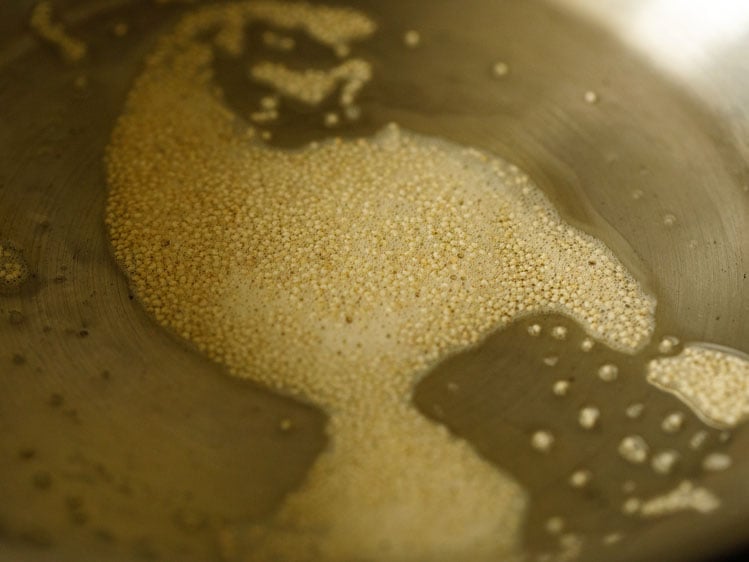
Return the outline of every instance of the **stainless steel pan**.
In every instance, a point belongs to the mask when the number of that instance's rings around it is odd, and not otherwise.
[[[130,83],[153,42],[191,3],[124,0],[55,1],[58,18],[90,47],[86,59],[66,65],[53,48],[34,37],[27,25],[32,2],[18,0],[0,5],[0,239],[18,250],[29,267],[29,277],[18,290],[0,293],[0,560],[232,560],[231,528],[265,518],[301,480],[324,444],[325,413],[230,377],[154,325],[135,300],[110,254],[102,220],[106,188],[102,154]],[[348,133],[366,134],[389,120],[497,153],[526,169],[572,222],[597,235],[648,282],[659,299],[656,341],[665,334],[749,351],[749,62],[749,10],[739,1],[594,0],[381,2],[351,1],[379,20],[381,33],[359,48],[376,66],[377,78],[362,95],[367,117]],[[415,400],[421,411],[469,441],[486,458],[513,473],[532,496],[524,540],[532,557],[553,547],[556,539],[545,530],[547,518],[559,514],[586,540],[580,560],[700,560],[749,540],[749,435],[743,426],[729,433],[705,427],[680,401],[646,384],[642,371],[656,344],[633,358],[602,350],[588,356],[559,348],[561,364],[570,377],[579,377],[608,356],[616,356],[622,373],[615,388],[581,382],[581,399],[599,402],[609,420],[591,437],[561,429],[563,447],[553,461],[539,462],[526,445],[529,430],[542,419],[554,424],[574,414],[577,402],[560,408],[548,391],[552,377],[529,366],[556,344],[547,340],[529,343],[523,322],[484,343],[480,360],[447,363],[420,384]],[[683,513],[649,522],[625,516],[621,509],[628,480],[644,495],[671,487],[686,477],[709,487],[723,501],[712,515]],[[684,453],[676,473],[666,477],[628,467],[616,455],[617,442],[630,430],[649,435],[653,447],[675,447]],[[286,147],[326,135],[326,129],[299,122],[280,129],[275,142]],[[245,112],[250,98],[233,67],[221,70],[229,100]],[[579,465],[594,466],[600,478],[583,494],[566,485],[567,475]],[[707,474],[699,467],[703,455],[714,449],[731,454],[734,464],[724,472]],[[662,417],[676,409],[686,414],[686,429],[676,438],[658,431]],[[422,33],[422,47],[406,54],[400,36],[412,27]],[[709,434],[704,450],[693,452],[688,439],[701,428]],[[624,409],[638,400],[647,405],[641,418],[628,420]],[[509,63],[510,73],[500,80],[490,71],[497,60]],[[279,419],[293,419],[294,431],[280,431]],[[309,51],[310,61],[326,65],[325,54]],[[623,536],[614,546],[606,543],[613,532]],[[460,383],[461,393],[449,392],[450,381]],[[596,93],[596,103],[585,102],[587,91]]]

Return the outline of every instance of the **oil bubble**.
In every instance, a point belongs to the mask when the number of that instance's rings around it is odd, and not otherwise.
[[[500,61],[496,61],[492,67],[492,72],[494,76],[498,78],[502,78],[508,75],[510,71],[510,66],[506,62]]]
[[[580,409],[578,416],[578,423],[583,429],[592,430],[598,423],[600,416],[600,411],[597,407],[591,406],[587,406]]]
[[[554,326],[551,331],[552,338],[559,340],[565,340],[567,336],[568,331],[565,326]]]
[[[559,359],[559,357],[555,355],[548,355],[543,358],[543,362],[546,366],[553,367],[558,363]]]
[[[661,428],[664,432],[669,433],[675,433],[681,430],[683,426],[684,422],[684,413],[676,411],[669,414],[664,418],[661,424]]]
[[[586,486],[590,481],[592,477],[592,473],[587,470],[582,469],[576,471],[570,476],[569,483],[573,488],[582,488]]]
[[[618,378],[618,369],[616,365],[608,363],[601,366],[598,371],[598,375],[601,380],[605,382],[612,382]]]
[[[625,414],[628,418],[632,419],[636,419],[640,417],[645,409],[645,405],[641,403],[631,403],[625,410]]]
[[[694,450],[698,450],[702,447],[709,436],[708,432],[704,430],[699,430],[690,438],[689,443],[690,448]]]
[[[552,392],[557,396],[564,396],[568,393],[570,386],[570,381],[566,380],[558,380],[553,384],[552,388]]]
[[[676,347],[679,343],[679,339],[674,336],[666,336],[658,343],[658,351],[663,354],[672,353]]]
[[[651,461],[651,465],[653,469],[657,474],[666,475],[671,473],[676,465],[680,457],[679,453],[673,450],[665,450],[654,455]]]
[[[531,438],[531,446],[536,450],[543,453],[549,452],[554,443],[554,437],[552,433],[548,431],[544,430],[539,430],[534,433]]]
[[[593,105],[599,102],[599,96],[596,91],[590,90],[589,90],[585,92],[584,97],[584,101],[589,104]]]
[[[410,30],[405,33],[403,37],[403,41],[404,45],[410,48],[415,48],[419,46],[421,42],[421,37],[418,31],[414,30]]]
[[[646,441],[640,435],[630,435],[623,438],[619,444],[618,451],[621,457],[628,462],[632,464],[641,464],[646,461],[649,453],[649,448]]]
[[[702,463],[702,467],[705,471],[714,472],[725,470],[731,466],[732,460],[730,456],[724,453],[719,453],[712,453],[705,457]]]

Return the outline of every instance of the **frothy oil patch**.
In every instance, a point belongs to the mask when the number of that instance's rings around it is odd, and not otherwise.
[[[53,21],[52,8],[52,3],[46,0],[36,4],[33,8],[29,22],[29,25],[36,35],[45,41],[57,47],[58,50],[64,59],[69,62],[77,62],[84,58],[87,52],[87,47],[84,42],[70,35],[66,30],[62,23]]]
[[[683,351],[677,356],[654,359],[647,366],[647,380],[656,386],[677,396],[708,424],[719,427],[734,427],[749,418],[749,357],[732,350],[705,344],[692,344],[684,347]]]
[[[9,243],[0,241],[0,293],[14,291],[23,285],[29,276],[29,267],[21,252]]]
[[[106,219],[114,252],[143,306],[162,325],[179,334],[236,376],[250,378],[318,405],[328,413],[330,445],[313,466],[304,486],[290,496],[268,524],[248,531],[252,560],[511,560],[518,556],[527,496],[508,474],[487,463],[467,444],[420,415],[410,401],[415,384],[438,360],[474,344],[522,315],[550,311],[563,313],[579,321],[590,335],[621,351],[634,352],[652,335],[655,302],[601,242],[564,223],[541,192],[521,170],[485,153],[389,126],[373,137],[350,141],[333,140],[292,151],[274,149],[247,132],[247,125],[227,108],[214,81],[211,64],[216,46],[237,54],[242,29],[251,21],[263,21],[283,30],[298,28],[338,52],[348,52],[348,42],[369,36],[375,23],[351,9],[270,2],[253,2],[197,9],[161,38],[130,93],[125,111],[117,123],[107,154],[109,193]]]
[[[720,507],[720,501],[713,493],[706,489],[695,485],[690,480],[685,480],[672,490],[664,494],[659,495],[642,502],[638,511],[641,518],[654,518],[661,517],[684,511],[690,510],[706,514],[714,511]]]
[[[264,61],[252,66],[250,70],[251,77],[258,82],[272,86],[281,94],[309,105],[318,105],[333,92],[339,83],[343,83],[340,96],[340,106],[345,107],[353,104],[358,93],[371,78],[371,65],[365,60],[352,58],[329,70],[310,69],[303,71],[298,71],[291,69],[280,63]]]

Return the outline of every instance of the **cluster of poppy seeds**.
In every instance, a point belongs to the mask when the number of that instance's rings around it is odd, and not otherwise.
[[[680,355],[655,359],[648,364],[647,380],[660,388],[673,393],[688,405],[707,423],[720,427],[734,427],[749,417],[749,359],[734,352],[704,345],[694,344],[685,346]]]
[[[250,72],[251,77],[258,82],[273,86],[279,93],[309,105],[317,105],[330,96],[339,83],[343,83],[340,96],[340,103],[343,108],[353,104],[358,93],[371,78],[371,64],[362,59],[352,58],[329,70],[308,69],[303,71],[293,70],[280,63],[265,61],[259,63],[251,67]]]
[[[0,242],[0,292],[4,289],[9,290],[18,288],[25,282],[29,274],[28,266],[21,252],[8,243]]]
[[[312,468],[303,487],[291,494],[267,524],[246,530],[254,560],[513,560],[519,553],[527,495],[511,477],[483,460],[470,446],[419,414],[410,400],[416,382],[443,357],[472,345],[524,314],[562,312],[578,321],[592,336],[619,350],[634,352],[651,337],[655,302],[600,241],[564,223],[538,188],[517,167],[473,149],[388,126],[374,137],[314,143],[292,152],[271,147],[225,104],[214,80],[211,64],[216,47],[236,55],[241,31],[252,21],[268,24],[284,32],[298,28],[337,52],[348,52],[348,43],[369,36],[375,23],[351,9],[271,2],[202,7],[184,17],[173,31],[162,36],[131,91],[107,151],[109,193],[106,220],[113,250],[141,304],[158,322],[184,338],[236,376],[249,378],[322,407],[328,413],[330,444]]]

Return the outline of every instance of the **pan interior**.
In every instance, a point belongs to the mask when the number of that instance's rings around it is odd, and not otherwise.
[[[355,50],[373,63],[375,79],[361,92],[362,120],[337,131],[343,136],[365,136],[391,120],[419,132],[490,151],[526,169],[568,221],[604,241],[658,298],[657,327],[652,344],[634,357],[597,346],[587,354],[578,348],[584,336],[569,319],[551,316],[527,318],[490,337],[479,349],[446,362],[420,384],[414,399],[422,413],[447,427],[518,479],[532,498],[523,537],[531,553],[554,552],[567,532],[583,539],[582,559],[639,559],[678,549],[686,558],[727,544],[749,509],[745,485],[747,438],[742,428],[729,432],[707,427],[680,401],[646,383],[643,370],[665,336],[676,335],[681,342],[712,342],[748,352],[747,240],[749,236],[746,167],[726,123],[607,34],[544,3],[474,1],[459,11],[450,2],[354,2],[378,21],[378,33]],[[41,559],[232,559],[232,528],[267,518],[290,490],[297,488],[325,443],[325,413],[233,378],[155,326],[133,298],[111,256],[102,222],[106,192],[102,154],[127,92],[156,38],[190,6],[177,3],[71,2],[56,5],[69,30],[88,44],[88,57],[72,65],[25,30],[30,6],[21,2],[0,8],[6,38],[0,51],[0,100],[7,116],[0,137],[0,241],[22,253],[31,274],[20,289],[0,294],[0,359],[2,367],[0,548],[9,553],[32,552]],[[645,499],[673,488],[686,479],[710,489],[723,505],[711,515],[690,512],[648,521],[622,513],[622,505],[633,496]],[[234,111],[247,115],[267,91],[245,80],[248,61],[218,60],[218,78]],[[291,148],[329,135],[320,111],[290,106],[294,118],[278,122],[272,143]],[[674,449],[681,461],[668,476],[623,462],[616,449],[626,435],[643,435],[653,452]],[[326,68],[336,59],[294,34],[305,64]],[[542,456],[528,444],[535,430],[549,427],[559,447]],[[701,463],[711,451],[729,454],[734,462],[727,471],[706,474]],[[578,427],[578,411],[589,404],[601,409],[600,423],[593,432]],[[682,411],[683,430],[671,434],[660,428],[665,417]],[[595,476],[583,490],[568,485],[570,475],[588,469]],[[596,373],[605,362],[618,365],[617,381],[603,383]],[[551,390],[558,380],[571,380],[570,395],[560,400]],[[411,28],[420,32],[419,48],[406,48],[402,35]],[[563,517],[563,534],[548,533],[548,521]],[[564,342],[549,336],[554,325],[568,328]],[[699,430],[708,433],[702,448],[690,445]],[[642,416],[628,417],[627,407],[644,403]],[[495,63],[506,62],[510,72],[498,78]],[[529,337],[528,327],[541,325],[541,337]]]

